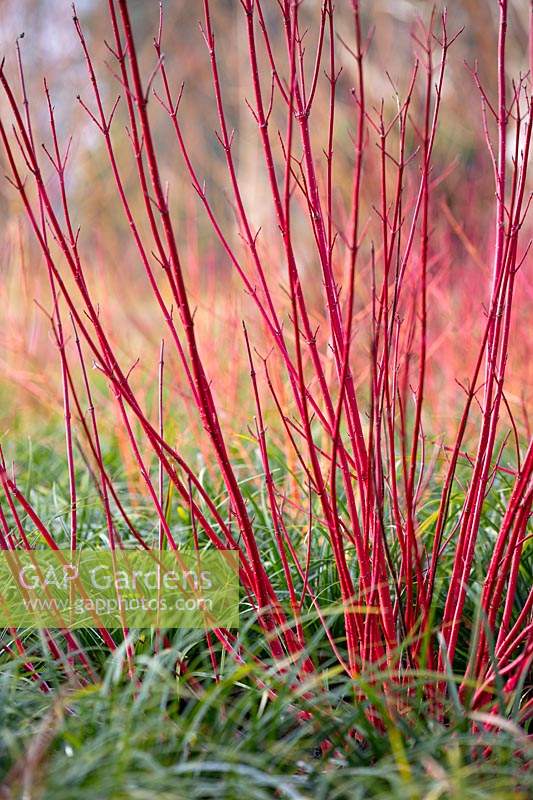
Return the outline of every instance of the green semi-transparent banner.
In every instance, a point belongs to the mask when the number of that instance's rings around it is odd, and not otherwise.
[[[0,551],[0,626],[20,628],[174,628],[201,628],[238,627],[239,580],[238,576],[239,560],[236,551],[163,551],[83,549],[74,552],[67,550]]]

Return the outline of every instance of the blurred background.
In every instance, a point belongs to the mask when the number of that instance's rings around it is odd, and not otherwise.
[[[20,43],[36,141],[51,142],[43,81],[46,75],[54,104],[59,134],[64,144],[72,137],[67,185],[91,287],[126,363],[140,359],[134,377],[148,404],[153,403],[162,321],[151,296],[111,178],[103,138],[75,98],[79,94],[91,108],[93,100],[80,44],[75,32],[69,0],[1,0],[0,43],[7,75],[17,83],[16,38],[24,33]],[[498,0],[453,0],[448,5],[448,27],[451,34],[465,28],[450,52],[434,161],[439,187],[432,206],[432,249],[430,387],[435,401],[431,428],[439,435],[460,412],[458,381],[468,377],[489,288],[494,188],[490,159],[484,143],[479,95],[467,65],[476,65],[488,97],[495,98]],[[175,142],[168,116],[152,96],[149,106],[188,283],[195,306],[203,351],[227,425],[242,432],[251,413],[242,338],[239,320],[245,318],[260,349],[264,335],[255,312],[219,243],[192,187]],[[48,319],[40,307],[51,308],[47,275],[14,189],[4,180],[0,181],[1,240],[0,417],[2,435],[20,438],[62,416],[59,362]],[[175,93],[184,82],[180,120],[191,158],[228,236],[242,251],[231,200],[224,155],[213,131],[218,127],[207,49],[198,25],[204,14],[201,0],[164,1],[163,52]],[[260,245],[272,271],[279,270],[279,303],[284,305],[284,268],[256,125],[245,100],[252,97],[244,13],[239,0],[212,0],[211,5],[228,122],[235,130],[234,155],[245,203],[255,229],[262,227]],[[419,47],[413,35],[420,32],[419,19],[427,25],[434,3],[418,0],[376,0],[361,3],[364,36],[369,38],[365,69],[368,106],[378,105],[383,97],[391,115],[395,106],[394,85],[404,94]],[[353,18],[347,0],[337,0],[335,58],[342,70],[337,87],[335,130],[334,217],[340,231],[346,225],[350,194],[356,108],[351,90],[355,83]],[[508,397],[523,432],[527,433],[526,409],[532,388],[530,335],[531,265],[528,261],[519,275],[509,373]],[[77,7],[108,109],[122,90],[115,77],[116,65],[104,42],[112,39],[105,0],[79,0]],[[130,4],[144,76],[151,74],[157,62],[153,44],[160,20],[157,0],[131,0]],[[527,70],[529,12],[527,0],[509,0],[508,72],[511,76]],[[320,280],[308,227],[297,231],[299,265],[317,322],[325,317]],[[113,126],[113,141],[134,209],[142,207],[126,123],[125,103],[120,102]],[[358,283],[357,323],[361,331],[354,346],[354,357],[361,386],[368,375],[368,263]],[[316,158],[321,158],[327,135],[329,83],[321,72],[312,118]],[[275,56],[286,70],[284,33],[276,0],[265,0],[263,6]],[[192,427],[180,365],[169,362],[168,371],[172,402]],[[320,18],[320,0],[303,0],[301,12],[310,54],[314,52]],[[363,179],[364,218],[374,225],[372,206],[379,196],[378,175],[369,165]],[[270,68],[261,49],[265,94],[270,81]],[[284,129],[283,108],[275,102],[272,118]],[[43,168],[52,184],[56,177],[43,157]],[[0,98],[0,112],[9,119],[4,96]],[[420,109],[421,96],[415,94],[413,110]],[[96,380],[104,404],[105,386]],[[368,257],[370,234],[364,251]]]

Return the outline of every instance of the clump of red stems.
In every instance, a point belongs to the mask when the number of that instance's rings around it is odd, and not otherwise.
[[[497,679],[512,695],[533,660],[533,589],[517,614],[514,603],[533,496],[533,443],[524,448],[504,390],[516,281],[529,249],[520,241],[528,208],[527,173],[533,118],[528,75],[510,83],[506,75],[507,0],[500,0],[497,57],[497,97],[491,99],[473,72],[473,92],[479,93],[481,125],[494,175],[494,247],[480,340],[470,342],[475,356],[454,438],[437,444],[433,458],[426,458],[431,409],[426,392],[432,316],[440,313],[428,300],[438,258],[431,229],[442,208],[434,199],[442,177],[434,169],[435,142],[443,110],[447,60],[459,32],[450,30],[445,13],[414,32],[417,59],[393,108],[368,106],[365,67],[366,42],[357,0],[352,1],[352,42],[339,42],[333,0],[325,0],[317,13],[315,45],[304,46],[300,3],[283,0],[276,6],[285,40],[283,53],[273,40],[261,0],[241,0],[252,95],[246,102],[255,123],[273,217],[271,230],[258,230],[247,207],[225,101],[225,89],[209,0],[204,0],[202,30],[210,65],[214,105],[238,236],[217,213],[201,178],[210,165],[195,163],[180,122],[180,95],[167,71],[162,13],[155,41],[155,63],[148,72],[141,68],[127,0],[108,0],[108,44],[121,97],[107,102],[79,18],[73,21],[85,59],[91,95],[78,98],[105,145],[110,181],[161,317],[158,414],[156,421],[136,390],[92,291],[82,233],[75,223],[65,176],[69,154],[58,129],[49,87],[44,83],[51,138],[45,148],[37,147],[19,52],[20,85],[16,88],[2,69],[0,77],[13,120],[2,119],[0,130],[10,180],[21,200],[44,259],[52,300],[51,323],[60,358],[71,501],[70,522],[71,548],[78,546],[74,423],[79,428],[102,504],[111,549],[123,545],[115,520],[118,516],[142,547],[178,547],[164,507],[166,486],[189,512],[196,546],[235,549],[240,553],[242,584],[264,632],[265,648],[282,673],[290,664],[301,680],[321,669],[307,651],[303,608],[314,610],[324,627],[335,657],[351,677],[378,663],[400,684],[411,670],[423,667],[445,675],[454,664],[459,637],[473,628],[467,601],[485,501],[499,470],[513,483],[482,583],[477,647],[461,677],[478,685],[471,704],[488,705]],[[254,308],[265,352],[255,350],[250,323],[244,326],[241,343],[249,365],[248,391],[255,407],[255,430],[270,521],[283,570],[287,600],[282,602],[265,565],[253,520],[230,451],[216,396],[216,382],[206,368],[180,247],[181,228],[173,220],[151,116],[162,108],[189,179],[186,189],[195,193],[222,256],[230,262]],[[142,535],[127,514],[106,464],[87,365],[88,356],[106,378],[117,408],[122,444],[126,443],[157,523],[157,541]],[[179,360],[189,401],[201,425],[200,448],[224,484],[228,513],[224,515],[199,478],[196,467],[164,431],[164,363],[171,354]],[[339,47],[351,53],[351,111],[353,119],[351,193],[347,202],[335,193],[335,117],[339,102]],[[2,460],[1,478],[8,512],[0,511],[2,548],[31,547],[25,525],[35,528],[49,548],[57,543]],[[308,571],[317,522],[326,533],[340,589],[345,636],[335,640]],[[124,112],[142,202],[134,204],[117,155],[113,129]],[[298,481],[280,484],[271,463],[268,428],[275,427]],[[240,661],[248,656],[234,631],[217,629],[207,643],[216,670],[218,647]],[[306,261],[318,269],[323,293],[320,326],[310,300],[309,269],[301,264],[304,248]],[[516,468],[502,466],[504,414],[509,413],[517,452]],[[428,540],[423,528],[422,502],[437,481],[441,495]],[[460,463],[470,468],[459,515],[450,520],[450,503]],[[315,104],[324,80],[330,97],[327,130],[313,129]],[[297,542],[289,526],[296,510],[308,508],[308,531]],[[454,561],[441,610],[435,611],[441,564]],[[60,654],[63,638],[69,651],[77,646],[72,634],[48,635],[51,650]],[[369,349],[366,364],[353,355],[357,338]],[[477,430],[477,446],[465,455],[466,430]],[[366,293],[366,316],[356,318],[356,296]],[[374,196],[370,222],[362,199],[364,191]],[[279,417],[267,426],[264,404]],[[55,183],[44,177],[51,164]]]

